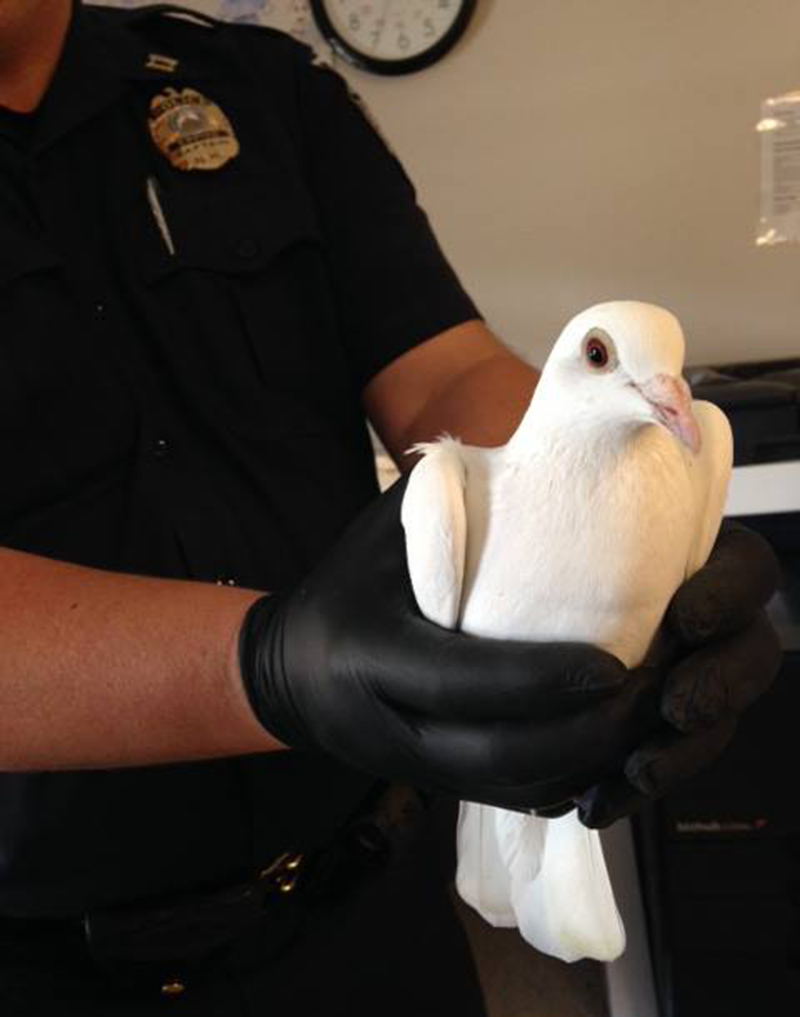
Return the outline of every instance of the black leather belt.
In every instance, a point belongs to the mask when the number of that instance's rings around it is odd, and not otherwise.
[[[0,916],[0,939],[12,947],[10,955],[0,947],[0,964],[42,965],[93,962],[129,990],[142,989],[148,994],[179,995],[209,966],[233,953],[235,946],[257,930],[260,959],[285,946],[301,929],[311,903],[310,874],[316,868],[311,859],[297,853],[283,852],[251,878],[216,887],[183,892],[91,912],[82,918],[40,919]]]
[[[360,812],[327,847],[307,853],[281,852],[252,877],[224,885],[91,912],[82,918],[55,920],[0,917],[0,935],[13,938],[17,954],[29,946],[33,956],[49,957],[61,946],[82,949],[105,971],[129,988],[170,996],[180,996],[189,984],[203,977],[217,962],[246,967],[251,944],[257,944],[258,962],[283,948],[297,936],[316,905],[347,894],[371,872],[381,869],[413,834],[424,811],[424,803],[415,790],[391,785]]]
[[[151,904],[110,908],[87,914],[83,923],[86,944],[94,962],[127,986],[156,990],[167,996],[182,994],[187,984],[198,979],[218,962],[246,967],[247,943],[257,937],[260,961],[287,945],[300,931],[309,914],[313,897],[307,882],[315,867],[303,854],[283,852],[252,878],[216,888],[161,898]]]

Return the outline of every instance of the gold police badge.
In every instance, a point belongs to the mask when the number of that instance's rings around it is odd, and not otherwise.
[[[169,87],[152,99],[150,104],[149,129],[156,146],[175,168],[183,170],[213,170],[221,167],[239,154],[239,144],[230,122],[219,106],[192,88],[179,90]]]

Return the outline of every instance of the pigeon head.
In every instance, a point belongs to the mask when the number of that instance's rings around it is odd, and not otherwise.
[[[653,423],[664,427],[695,454],[700,448],[700,433],[693,415],[691,393],[681,374],[685,345],[680,324],[671,313],[657,306],[633,301],[601,303],[580,313],[567,324],[554,346],[545,366],[540,384],[543,396],[557,399],[565,412],[569,408],[573,415],[582,411],[594,417],[627,421],[635,425]]]

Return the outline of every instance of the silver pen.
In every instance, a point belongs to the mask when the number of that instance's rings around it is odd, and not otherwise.
[[[147,193],[148,201],[156,223],[165,245],[170,255],[174,256],[176,252],[172,236],[159,197],[160,186],[157,179],[152,176],[148,176],[147,181]]]

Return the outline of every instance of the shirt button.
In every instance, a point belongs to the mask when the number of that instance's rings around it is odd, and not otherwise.
[[[164,459],[168,455],[170,448],[170,443],[165,437],[157,437],[153,443],[153,454],[160,459]]]
[[[255,257],[260,253],[261,249],[259,242],[254,238],[244,238],[239,241],[236,247],[236,252],[240,257],[248,259]]]

